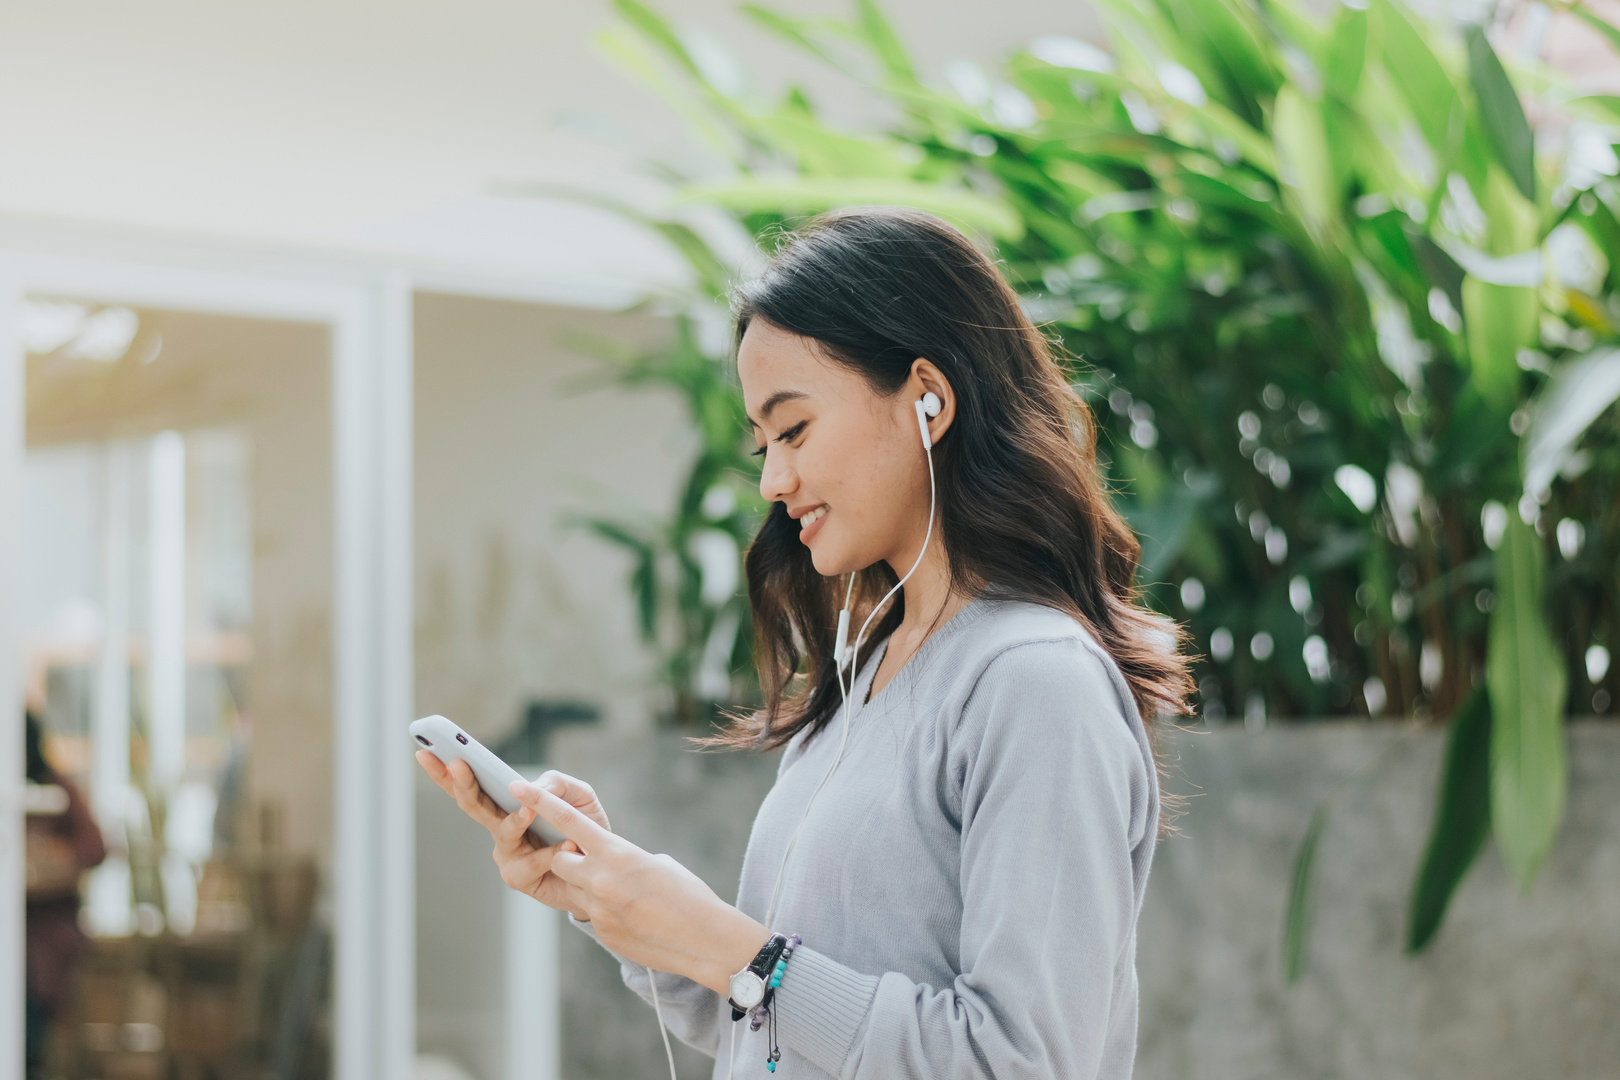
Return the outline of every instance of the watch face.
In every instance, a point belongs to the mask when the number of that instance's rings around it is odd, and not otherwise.
[[[757,1006],[764,997],[764,982],[751,971],[745,970],[732,976],[729,985],[731,1000],[745,1009]]]

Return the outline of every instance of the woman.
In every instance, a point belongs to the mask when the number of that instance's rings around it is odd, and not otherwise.
[[[66,804],[54,813],[30,813],[25,821],[29,884],[26,899],[25,1065],[29,1080],[42,1075],[49,1026],[67,1003],[88,943],[79,926],[79,875],[105,859],[103,837],[80,790],[51,767],[43,753],[43,728],[32,712],[25,713],[25,776],[30,784],[58,787]]]
[[[496,838],[495,858],[508,885],[562,910],[622,959],[625,982],[656,1004],[678,1038],[717,1058],[714,1076],[869,1077],[1129,1077],[1136,1025],[1135,929],[1158,824],[1159,796],[1143,715],[1181,710],[1189,683],[1173,627],[1138,606],[1132,587],[1139,545],[1110,506],[1097,470],[1091,419],[996,268],[953,227],[915,210],[869,209],[824,215],[788,242],[759,278],[737,292],[738,374],[763,468],[760,491],[773,506],[746,560],[765,706],[716,740],[734,746],[785,747],[776,783],[753,824],[736,906],[726,904],[685,868],[616,837],[588,784],[554,772],[514,789],[524,806],[506,818],[479,792],[464,765],[450,772],[424,752],[421,763]],[[835,623],[852,585],[856,628],[875,614],[846,685],[835,659]],[[538,813],[571,840],[537,850],[523,831]],[[771,992],[765,1010],[755,1005],[751,961]],[[886,607],[878,602],[905,574],[901,591]]]

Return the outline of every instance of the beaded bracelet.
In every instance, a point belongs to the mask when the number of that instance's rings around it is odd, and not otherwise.
[[[781,983],[788,962],[797,946],[802,943],[801,938],[796,934],[789,937],[769,978],[763,1001],[754,1009],[750,1019],[750,1031],[757,1031],[769,1021],[768,1038],[769,1050],[766,1066],[768,1071],[775,1072],[781,1056],[776,1039],[775,1015],[771,1008],[775,990]]]

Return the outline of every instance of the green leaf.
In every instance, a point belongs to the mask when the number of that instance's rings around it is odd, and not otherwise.
[[[1365,9],[1341,7],[1335,20],[1331,36],[1328,40],[1322,75],[1326,92],[1345,102],[1352,100],[1358,87],[1365,62],[1368,31],[1368,19]]]
[[[1526,491],[1538,496],[1549,488],[1553,479],[1565,464],[1585,431],[1620,398],[1620,349],[1603,347],[1561,364],[1534,403],[1531,423],[1525,437],[1524,477]]]
[[[1396,5],[1387,0],[1376,0],[1371,10],[1375,18],[1377,45],[1371,53],[1380,56],[1385,69],[1405,100],[1424,136],[1437,156],[1445,157],[1451,138],[1451,117],[1458,98],[1455,86],[1420,31]]]
[[[637,0],[614,0],[614,8],[620,15],[660,47],[668,55],[695,77],[702,79],[701,70],[672,28],[659,14]]]
[[[740,6],[739,10],[762,27],[781,38],[794,44],[830,65],[837,66],[838,60],[816,38],[812,31],[810,21],[787,16],[760,5],[748,3]]]
[[[914,69],[898,36],[874,0],[857,0],[860,26],[869,44],[890,75],[909,83],[917,82]]]
[[[1336,187],[1324,130],[1322,113],[1316,104],[1291,84],[1283,87],[1276,96],[1273,118],[1274,135],[1279,157],[1279,167],[1285,184],[1297,192],[1300,206],[1307,220],[1319,235],[1326,233],[1339,218]]]
[[[1158,43],[1168,51],[1176,52],[1199,77],[1210,94],[1258,129],[1261,116],[1259,103],[1274,95],[1283,81],[1268,52],[1266,35],[1249,5],[1223,0],[1158,0],[1167,24],[1176,27],[1176,35]]]
[[[1569,9],[1577,16],[1587,23],[1605,37],[1616,50],[1620,52],[1620,28],[1616,27],[1582,5],[1577,5]]]
[[[1492,713],[1490,802],[1493,831],[1505,861],[1523,888],[1527,890],[1553,842],[1562,814],[1567,784],[1562,720],[1568,684],[1564,661],[1548,629],[1544,616],[1545,581],[1544,552],[1534,529],[1512,513],[1496,557],[1496,604],[1489,623],[1486,675]]]
[[[1450,720],[1434,817],[1427,845],[1415,879],[1409,903],[1406,951],[1420,953],[1434,940],[1451,899],[1490,833],[1490,772],[1491,716],[1489,696],[1482,688],[1474,690]]]
[[[1620,96],[1612,95],[1588,95],[1571,100],[1568,104],[1590,114],[1599,119],[1610,122],[1620,119]]]
[[[712,203],[741,214],[766,213],[815,213],[847,206],[895,204],[915,207],[935,214],[971,231],[985,232],[1014,241],[1024,234],[1024,220],[1006,204],[964,189],[895,178],[797,178],[763,179],[744,177],[726,183],[689,186],[680,193],[680,201],[690,203]]]
[[[904,177],[912,168],[895,153],[893,145],[834,131],[800,110],[780,110],[766,121],[771,139],[793,154],[802,173],[862,178]]]
[[[1286,908],[1282,949],[1282,968],[1285,983],[1294,984],[1302,975],[1307,961],[1310,926],[1310,910],[1316,860],[1320,841],[1329,819],[1330,803],[1325,798],[1315,808],[1296,856]]]
[[[1470,24],[1465,31],[1471,81],[1479,107],[1484,132],[1493,152],[1523,196],[1532,202],[1536,197],[1536,178],[1533,137],[1517,93],[1480,25]]]
[[[1484,398],[1500,409],[1510,409],[1517,403],[1520,372],[1517,361],[1518,350],[1534,341],[1539,300],[1534,287],[1490,284],[1469,275],[1462,283],[1463,313],[1472,369],[1472,380]]]
[[[1452,256],[1426,235],[1420,234],[1412,237],[1412,248],[1423,273],[1431,284],[1443,290],[1456,311],[1462,313],[1464,306],[1462,287],[1466,273]]]

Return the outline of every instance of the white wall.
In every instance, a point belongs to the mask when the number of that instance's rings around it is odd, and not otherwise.
[[[590,39],[611,18],[605,0],[401,0],[386,4],[339,0],[222,4],[196,0],[13,0],[0,7],[0,141],[12,166],[0,171],[0,217],[57,219],[294,245],[412,255],[501,271],[616,280],[678,273],[667,254],[620,223],[573,208],[482,198],[491,181],[541,178],[619,189],[635,189],[631,165],[647,145],[691,144],[677,120],[642,88],[594,55]],[[1096,21],[1085,4],[1050,0],[1008,0],[991,8],[975,0],[890,0],[887,6],[929,71],[960,55],[988,61],[1039,32],[1091,33]],[[764,78],[807,80],[818,98],[845,112],[867,108],[847,84],[775,45],[736,12],[734,0],[665,0],[657,5],[677,20],[712,30]],[[556,127],[567,114],[597,116],[627,133],[632,156]],[[844,0],[785,0],[781,7],[805,13],[846,13],[854,6]]]

